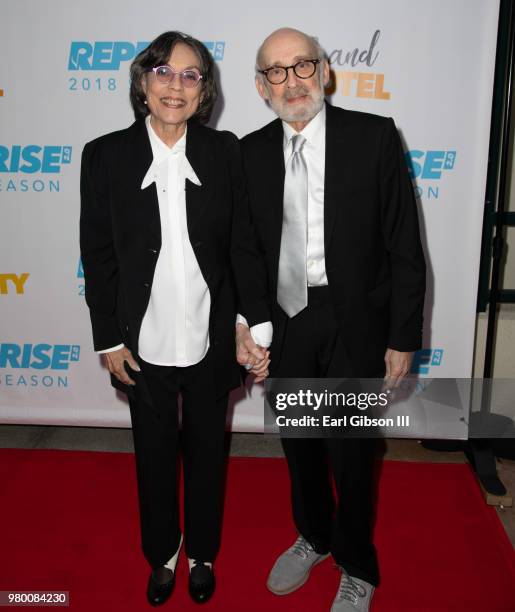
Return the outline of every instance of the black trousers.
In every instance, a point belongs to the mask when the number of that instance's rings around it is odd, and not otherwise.
[[[216,398],[214,372],[211,350],[202,361],[190,367],[172,367],[152,365],[138,358],[142,373],[130,372],[136,383],[136,399],[129,401],[135,450],[142,545],[143,553],[153,569],[164,565],[175,553],[179,545],[181,533],[179,523],[178,462],[179,446],[181,446],[184,472],[184,538],[187,557],[213,562],[219,548],[222,517],[225,458],[224,442],[228,395]],[[179,437],[178,416],[178,394],[182,395],[182,435]]]
[[[374,512],[373,485],[373,470],[375,447],[375,439],[337,438],[281,438],[290,473],[293,516],[298,532],[320,553],[331,552],[336,562],[352,575],[377,586],[379,577],[376,552],[372,540],[372,523]],[[290,378],[350,377],[355,376],[340,333],[331,301],[329,287],[308,288],[308,307],[287,322],[280,360],[271,373],[273,377]],[[331,472],[334,479],[337,497],[335,501],[331,484]]]

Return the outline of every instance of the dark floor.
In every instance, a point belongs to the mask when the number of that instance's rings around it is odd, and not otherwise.
[[[0,448],[32,448],[126,452],[133,452],[132,433],[130,429],[117,428],[70,427],[23,425],[0,425]],[[416,440],[386,440],[386,449],[385,458],[390,460],[436,462],[467,462],[466,456],[461,452],[438,452],[427,450]],[[279,439],[259,434],[233,433],[230,437],[230,453],[234,456],[253,456],[258,457],[283,456]],[[511,494],[515,494],[515,461],[505,460],[498,460],[498,474]],[[504,508],[500,506],[497,511],[512,543],[515,547],[515,507]]]

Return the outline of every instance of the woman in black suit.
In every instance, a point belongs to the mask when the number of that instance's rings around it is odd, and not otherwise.
[[[209,119],[217,93],[211,56],[201,42],[179,32],[165,32],[137,56],[131,67],[131,102],[137,120],[129,128],[102,136],[84,146],[81,174],[81,251],[95,350],[104,353],[113,385],[128,393],[135,448],[143,552],[152,569],[146,589],[150,604],[163,604],[172,592],[182,534],[179,525],[177,481],[178,431],[178,394],[182,396],[182,443],[185,491],[184,525],[186,550],[190,567],[189,591],[195,602],[207,601],[215,589],[212,565],[219,547],[223,497],[224,441],[228,391],[241,383],[235,356],[235,312],[242,313],[256,333],[271,331],[264,267],[255,242],[246,199],[237,138],[229,132],[218,132],[203,125]],[[259,379],[267,375],[268,353],[256,347],[251,362]]]

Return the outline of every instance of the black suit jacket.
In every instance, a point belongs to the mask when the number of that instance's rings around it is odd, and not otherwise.
[[[326,273],[338,319],[356,376],[375,376],[384,370],[384,354],[387,347],[401,351],[414,351],[421,347],[425,285],[425,263],[420,240],[416,203],[399,137],[392,119],[364,113],[345,110],[326,104],[326,145],[324,199],[324,240]],[[271,350],[272,366],[278,363],[287,317],[276,301],[283,205],[284,176],[283,131],[281,120],[277,119],[261,129],[242,138],[242,151],[252,216],[267,266],[273,313],[274,338]]]
[[[82,155],[80,241],[85,280],[85,294],[91,317],[95,350],[102,350],[123,343],[137,355],[140,328],[150,297],[154,272],[161,246],[161,232],[158,200],[155,182],[141,191],[141,183],[153,159],[151,147],[145,123],[140,119],[127,129],[105,135],[87,144]],[[186,181],[187,226],[192,247],[210,292],[211,302],[209,334],[217,371],[218,392],[222,394],[240,384],[239,369],[235,359],[235,318],[237,310],[245,316],[251,325],[270,319],[265,270],[251,224],[242,171],[238,139],[231,132],[219,132],[191,121],[187,124],[186,155],[202,186]],[[112,377],[113,384],[120,388],[120,384]]]

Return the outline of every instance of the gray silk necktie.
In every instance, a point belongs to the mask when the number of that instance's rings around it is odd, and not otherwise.
[[[279,304],[289,317],[293,317],[307,306],[307,272],[306,268],[307,248],[307,206],[308,198],[307,175],[307,166],[301,149],[306,141],[304,136],[298,134],[292,137],[292,153],[287,165],[285,173],[283,215],[278,278],[277,299]]]

